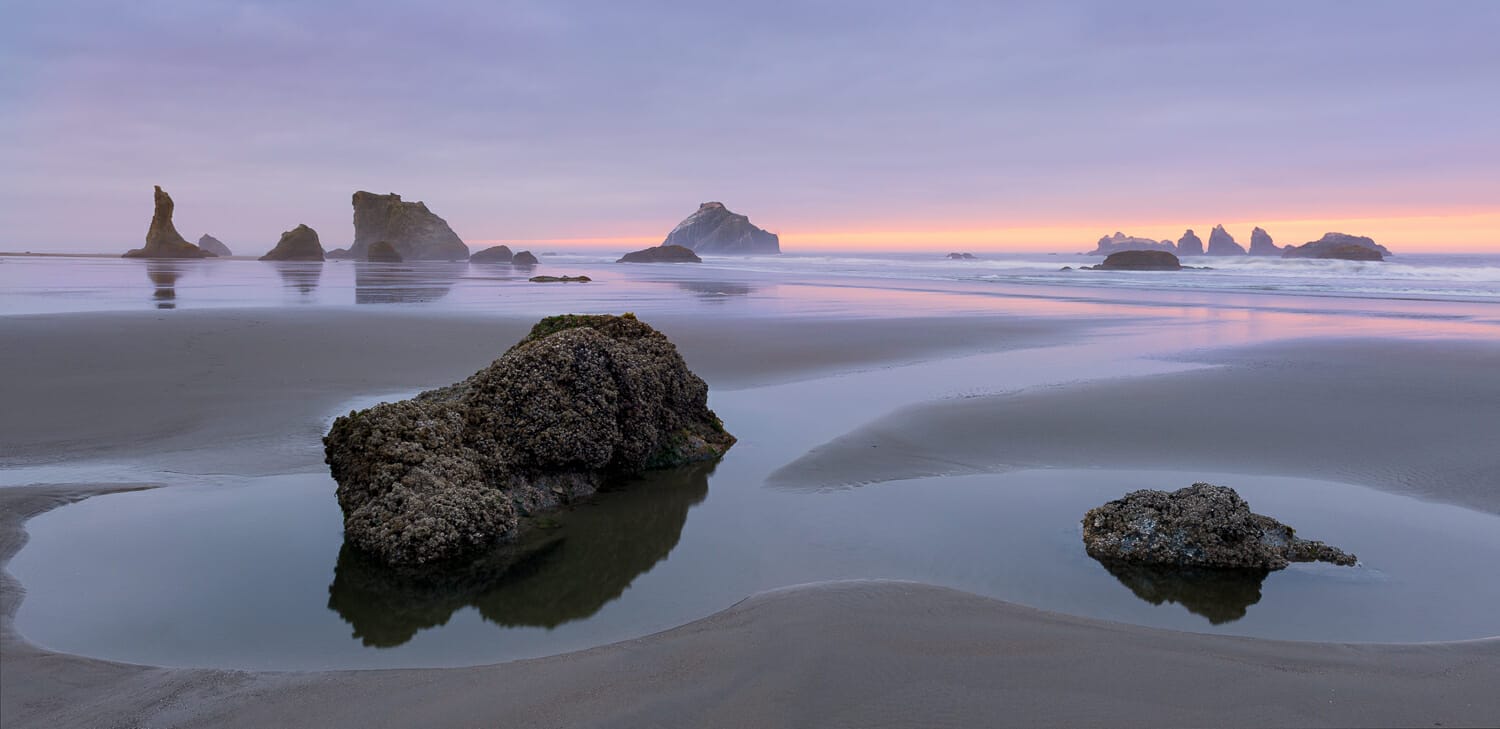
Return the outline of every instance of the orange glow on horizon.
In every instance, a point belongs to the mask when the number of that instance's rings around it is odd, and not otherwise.
[[[1135,236],[1175,240],[1190,226],[1206,243],[1213,224],[1188,226],[1181,223],[1139,222],[1114,225],[1084,224],[971,227],[926,229],[918,227],[877,230],[795,229],[778,231],[784,251],[932,251],[1049,252],[1070,253],[1091,250],[1100,236],[1119,231]],[[1500,211],[1467,214],[1244,221],[1224,221],[1225,227],[1241,245],[1248,247],[1251,230],[1257,225],[1266,229],[1278,245],[1299,244],[1320,238],[1324,233],[1333,231],[1369,236],[1398,253],[1500,253]],[[606,237],[474,240],[471,245],[554,245],[579,248],[613,249],[625,246],[645,247],[660,244],[661,234]]]

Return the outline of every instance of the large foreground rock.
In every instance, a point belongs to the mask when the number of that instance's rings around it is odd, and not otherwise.
[[[615,262],[620,263],[700,263],[702,259],[692,250],[686,247],[678,245],[661,245],[627,253]]]
[[[1160,241],[1144,238],[1128,236],[1118,231],[1112,235],[1106,235],[1099,240],[1095,249],[1087,255],[1108,255],[1119,252],[1137,250],[1149,250],[1175,252],[1176,246],[1170,241],[1164,240]]]
[[[1236,242],[1232,235],[1228,233],[1222,225],[1216,225],[1211,231],[1206,254],[1212,256],[1235,255],[1246,255],[1246,249]]]
[[[165,258],[188,259],[215,257],[215,254],[208,252],[185,240],[175,228],[172,219],[175,205],[169,195],[160,186],[154,186],[154,210],[144,247],[130,250],[121,256],[127,258]]]
[[[1128,250],[1111,254],[1102,263],[1092,267],[1083,267],[1097,270],[1177,271],[1183,269],[1177,256],[1169,252],[1152,250]]]
[[[735,442],[707,405],[707,385],[691,371],[668,339],[630,314],[550,317],[539,322],[527,337],[486,368],[462,382],[395,403],[386,403],[336,419],[324,442],[344,519],[346,541],[388,565],[419,565],[473,556],[517,535],[519,519],[594,493],[609,477],[717,458]]]
[[[722,202],[706,202],[701,204],[699,209],[676,226],[665,239],[661,246],[681,246],[701,254],[732,254],[739,255],[780,253],[778,236],[752,225],[747,216],[733,213]]]
[[[231,249],[221,241],[211,235],[203,234],[197,243],[199,248],[218,257],[229,257],[233,255]]]
[[[1281,248],[1275,244],[1270,235],[1262,228],[1257,226],[1252,230],[1251,239],[1248,255],[1257,256],[1274,256],[1281,255]]]
[[[1192,229],[1187,229],[1177,244],[1177,255],[1181,256],[1192,255],[1204,255],[1204,245],[1202,240],[1195,233]]]
[[[1318,240],[1298,246],[1289,245],[1282,250],[1282,256],[1288,258],[1310,258],[1381,261],[1391,252],[1385,247],[1375,243],[1372,238],[1333,232],[1329,232]]]
[[[1252,513],[1244,500],[1232,489],[1201,482],[1177,491],[1139,490],[1089,511],[1083,519],[1083,538],[1088,554],[1096,559],[1134,564],[1186,567],[1278,570],[1292,562],[1323,561],[1343,565],[1355,565],[1356,557],[1320,542],[1297,538],[1293,529],[1269,517]]]
[[[369,247],[379,241],[389,241],[405,260],[432,260],[463,261],[469,259],[470,251],[442,218],[430,212],[423,202],[405,202],[395,193],[383,195],[360,191],[353,194],[355,239],[349,248],[352,259],[367,260]]]
[[[303,224],[299,224],[295,229],[283,233],[275,247],[261,258],[262,261],[324,261],[324,251],[315,230]]]

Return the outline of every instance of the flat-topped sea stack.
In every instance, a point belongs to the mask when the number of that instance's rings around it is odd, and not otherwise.
[[[1248,255],[1257,256],[1281,256],[1281,248],[1275,244],[1270,235],[1262,228],[1257,226],[1252,230],[1251,239]]]
[[[701,204],[699,209],[676,226],[665,239],[662,246],[681,246],[700,254],[735,255],[780,254],[778,235],[766,231],[751,224],[747,216],[734,213],[720,202],[707,202]]]
[[[369,247],[367,255],[367,262],[402,263],[403,258],[393,245],[387,241],[378,241]]]
[[[199,248],[216,256],[221,257],[229,257],[233,255],[232,252],[226,244],[210,235],[204,234],[197,243]]]
[[[1233,236],[1226,231],[1222,225],[1216,225],[1211,232],[1205,255],[1220,256],[1245,255],[1247,250],[1234,240]]]
[[[1374,242],[1370,237],[1356,236],[1331,231],[1318,240],[1306,243],[1300,246],[1289,245],[1282,250],[1281,255],[1286,258],[1308,258],[1368,261],[1383,261],[1385,256],[1391,255],[1389,250]]]
[[[615,262],[619,263],[700,263],[702,259],[691,249],[684,246],[663,244],[663,245],[638,250],[626,254]]]
[[[1099,240],[1095,249],[1087,255],[1108,255],[1124,251],[1149,250],[1175,252],[1176,246],[1170,241],[1164,240],[1160,241],[1144,238],[1128,236],[1118,231],[1112,235],[1106,235]]]
[[[283,233],[275,247],[259,259],[263,261],[324,261],[325,256],[316,231],[305,225],[299,224],[295,229]]]
[[[154,186],[154,210],[144,247],[126,252],[122,257],[135,258],[194,259],[216,257],[213,253],[204,250],[185,240],[175,228],[172,219],[174,211],[174,203],[168,194],[159,186]]]
[[[1083,518],[1083,537],[1088,555],[1102,561],[1190,568],[1280,570],[1292,562],[1324,561],[1346,566],[1356,564],[1356,557],[1321,542],[1299,539],[1292,528],[1270,517],[1252,513],[1246,502],[1233,489],[1202,482],[1177,491],[1139,490],[1091,510]]]
[[[521,251],[514,254],[511,259],[512,265],[528,267],[538,265],[539,261],[535,255],[529,251]]]
[[[513,253],[509,247],[505,245],[499,245],[487,248],[471,255],[468,260],[472,263],[501,263],[508,264],[512,262],[513,257]]]
[[[620,476],[719,458],[735,441],[707,405],[708,385],[690,370],[672,343],[652,327],[628,315],[550,316],[490,365],[462,382],[394,403],[384,403],[336,419],[323,442],[344,515],[345,541],[385,564],[401,566],[429,565],[474,556],[515,537],[523,519],[591,495],[607,481]]]
[[[467,247],[442,218],[430,212],[423,202],[405,202],[395,193],[383,195],[360,191],[353,194],[355,239],[349,248],[351,257],[357,260],[367,260],[369,247],[379,241],[389,241],[404,260],[430,260],[463,261],[469,259],[470,253]]]
[[[1203,241],[1196,235],[1192,229],[1187,229],[1177,244],[1177,255],[1181,256],[1194,255],[1203,255],[1205,251]]]
[[[1177,271],[1183,268],[1177,256],[1169,252],[1154,250],[1127,250],[1111,254],[1100,264],[1088,268],[1094,270],[1170,271]]]

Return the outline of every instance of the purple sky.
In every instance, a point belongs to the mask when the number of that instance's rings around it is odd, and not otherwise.
[[[418,3],[196,0],[6,0],[0,36],[0,250],[120,250],[140,244],[149,220],[152,184],[162,184],[176,199],[178,228],[191,239],[209,231],[244,253],[263,251],[299,222],[315,227],[329,249],[352,238],[350,192],[363,189],[425,200],[468,241],[661,236],[703,200],[719,199],[768,228],[785,232],[1068,225],[1178,219],[1205,231],[1214,221],[1494,213],[1500,199],[1500,2],[931,2],[447,2],[437,10]]]

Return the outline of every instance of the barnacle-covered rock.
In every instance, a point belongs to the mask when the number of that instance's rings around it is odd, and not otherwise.
[[[673,344],[653,328],[628,315],[550,316],[536,324],[530,334],[489,366],[464,381],[396,403],[386,403],[336,419],[324,441],[326,460],[338,485],[337,495],[345,516],[345,540],[386,563],[401,565],[424,564],[464,557],[514,536],[520,518],[593,494],[608,477],[717,458],[735,442],[707,405],[707,385],[689,370]]]

